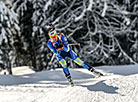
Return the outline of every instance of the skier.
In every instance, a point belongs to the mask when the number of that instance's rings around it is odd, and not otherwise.
[[[95,71],[95,69],[91,66],[85,62],[80,59],[72,50],[69,46],[69,44],[67,40],[67,39],[63,33],[57,33],[53,28],[49,30],[49,36],[50,38],[47,44],[50,50],[55,54],[58,59],[59,63],[62,65],[64,73],[69,82],[70,86],[71,85],[75,84],[73,82],[69,71],[67,65],[65,58],[67,57],[71,58],[74,62],[83,67],[87,69],[95,74],[99,76],[103,76],[103,74],[99,72]]]

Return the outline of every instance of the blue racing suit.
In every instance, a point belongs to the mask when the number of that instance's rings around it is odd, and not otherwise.
[[[72,59],[73,61],[81,66],[82,66],[87,69],[89,70],[91,67],[91,66],[87,64],[87,63],[83,61],[69,48],[69,44],[66,37],[65,37],[63,33],[59,34],[58,33],[57,40],[56,42],[53,42],[50,38],[47,44],[50,49],[57,57],[60,64],[62,65],[64,73],[65,73],[65,77],[66,76],[70,75],[70,73],[67,67],[67,62],[66,64],[65,58],[68,57]]]

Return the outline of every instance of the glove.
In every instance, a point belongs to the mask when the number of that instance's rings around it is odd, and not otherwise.
[[[61,48],[63,47],[63,43],[59,42],[60,43],[56,42],[55,42],[54,46],[56,49]]]
[[[59,51],[58,51],[55,53],[53,54],[59,57],[61,52]]]

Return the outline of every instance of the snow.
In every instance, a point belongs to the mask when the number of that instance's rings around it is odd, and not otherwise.
[[[92,11],[92,7],[94,3],[93,0],[89,0],[89,5],[87,9],[87,11]]]
[[[106,73],[110,76],[106,76],[99,78],[94,78],[92,74],[88,71],[85,69],[70,69],[71,74],[75,84],[74,88],[69,86],[67,81],[64,76],[62,69],[58,69],[49,71],[44,71],[30,74],[16,75],[0,75],[0,92],[1,102],[32,102],[138,102],[138,85],[137,87],[138,79],[138,65],[129,65],[127,66],[110,66],[94,67],[99,71],[104,73],[105,74]]]
[[[126,25],[130,25],[130,20],[128,18],[124,18],[126,19],[124,20],[126,24]]]
[[[16,67],[12,68],[12,71],[14,75],[22,75],[35,73],[35,71],[33,71],[30,67],[26,66],[21,66],[23,67]]]
[[[104,8],[101,16],[104,17],[107,9],[108,7],[107,3],[106,2],[105,0],[104,4]]]
[[[86,10],[84,9],[82,13],[78,16],[75,18],[75,22],[76,22],[83,18],[85,14]]]
[[[0,35],[0,43],[1,45],[3,38],[2,40],[2,35]]]
[[[48,11],[48,8],[51,4],[52,6],[52,0],[49,0],[46,4],[44,8],[46,12],[47,9]]]

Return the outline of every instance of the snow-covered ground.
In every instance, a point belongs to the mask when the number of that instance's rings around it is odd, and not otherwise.
[[[51,71],[46,71],[28,74],[22,75],[0,75],[0,102],[138,102],[138,84],[137,86],[138,80],[138,65],[129,65],[127,66],[108,66],[96,67],[97,70],[108,74],[108,76],[106,76],[99,78],[94,78],[92,74],[88,71],[85,69],[70,69],[71,74],[73,79],[75,83],[75,87],[69,87],[68,83],[63,74],[62,69],[59,69]]]

